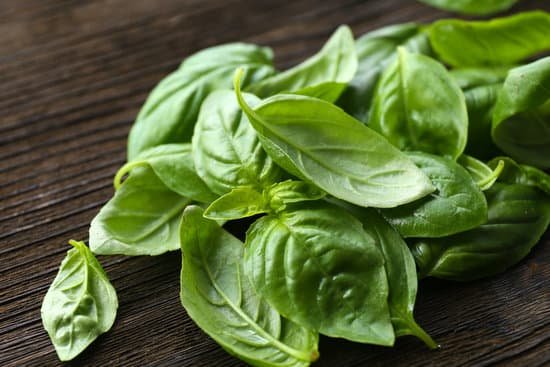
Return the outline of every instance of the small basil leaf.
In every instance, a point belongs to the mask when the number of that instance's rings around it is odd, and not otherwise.
[[[513,6],[518,0],[419,0],[419,1],[437,8],[469,15],[488,15],[506,10]]]
[[[387,304],[388,288],[383,259],[373,239],[364,231],[360,222],[345,210],[322,201],[295,204],[277,215],[268,215],[255,222],[247,233],[244,260],[245,271],[260,294],[282,315],[299,324],[329,336],[340,337],[353,341],[384,345],[393,345],[394,335]]]
[[[248,186],[255,187],[259,190],[279,180],[284,175],[282,171],[263,150],[256,133],[241,110],[232,91],[226,90],[215,91],[208,96],[202,105],[192,142],[195,166],[199,175],[216,194],[223,195],[240,186]],[[245,93],[244,97],[249,104],[256,105],[260,100],[252,95]]]
[[[166,187],[182,196],[188,197],[198,202],[208,203],[216,199],[218,196],[211,192],[207,185],[201,179],[196,173],[191,152],[191,144],[167,144],[158,146],[147,150],[138,155],[136,159],[124,165],[117,173],[114,180],[114,185],[116,189],[120,188],[122,181],[122,177],[127,173],[131,172],[133,168],[140,166],[148,165],[162,182],[166,185]]]
[[[404,237],[441,237],[474,228],[487,221],[487,205],[484,195],[466,170],[454,161],[425,153],[415,152],[410,152],[409,156],[415,163],[431,180],[437,191],[417,201],[394,208],[380,210],[382,214]]]
[[[114,254],[133,255],[157,255],[178,249],[179,245],[178,226],[181,213],[191,200],[178,194],[171,190],[163,183],[149,166],[134,168],[129,176],[115,193],[114,197],[108,201],[91,223],[89,232],[91,249],[95,254],[110,255]]]
[[[526,256],[544,233],[550,223],[550,199],[547,195],[533,187],[517,184],[503,184],[497,183],[485,193],[489,204],[489,218],[488,222],[475,229],[448,237],[436,239],[422,239],[412,245],[412,251],[422,277],[427,276],[460,281],[473,280],[497,274],[517,263]]]
[[[499,160],[496,164],[494,170],[490,167],[481,161],[473,157],[467,155],[463,155],[458,159],[458,163],[467,170],[470,175],[480,188],[480,189],[484,191],[488,189],[495,183],[502,172],[505,165],[503,160]]]
[[[493,113],[492,136],[495,144],[505,152],[518,161],[539,167],[543,169],[550,168],[550,56],[510,70],[498,97]]]
[[[550,196],[550,175],[536,168],[526,165],[521,165],[507,157],[497,157],[488,163],[488,166],[493,168],[500,164],[500,162],[504,162],[504,168],[497,181],[513,184],[522,184],[537,188],[543,191]]]
[[[204,219],[200,208],[192,206],[186,209],[182,218],[181,246],[182,254],[181,289],[180,296],[182,304],[191,318],[210,336],[231,354],[254,366],[286,366],[305,367],[317,359],[319,354],[317,349],[318,335],[281,317],[275,310],[259,297],[244,276],[241,263],[243,248],[243,244],[213,221]]]
[[[239,104],[258,133],[263,147],[273,160],[290,173],[308,182],[312,183],[333,196],[362,206],[391,207],[415,200],[434,191],[427,177],[416,167],[412,161],[378,134],[330,103],[310,97],[294,95],[277,95],[266,100],[254,109],[250,107],[240,92],[238,72],[235,78],[235,87]]]
[[[420,32],[420,27],[414,23],[399,24],[387,26],[365,34],[355,41],[355,45],[359,62],[356,74],[336,103],[343,108],[346,112],[363,122],[368,122],[368,115],[375,87],[380,75],[389,64],[394,61],[397,55],[397,47],[402,46],[413,52],[431,54],[431,48],[426,34]]]
[[[344,89],[346,85],[353,77],[357,68],[357,60],[352,33],[348,26],[340,26],[319,52],[295,67],[253,84],[246,90],[262,98],[268,97],[281,92],[294,92],[300,94],[323,98],[331,102],[336,100]]]
[[[255,189],[250,187],[238,187],[225,194],[210,204],[210,206],[205,210],[204,215],[207,218],[217,220],[231,220],[248,217],[263,213],[269,212],[269,204],[263,194]]]
[[[496,84],[502,84],[506,77],[510,67],[486,67],[488,68],[479,67],[477,68],[464,68],[451,70],[450,73],[453,78],[463,91],[467,91],[480,86],[484,86]]]
[[[400,46],[398,53],[398,58],[384,72],[381,77],[376,90],[369,122],[370,127],[384,136],[393,144],[401,150],[419,150],[456,159],[463,151],[466,146],[468,122],[467,111],[463,93],[442,65],[428,56],[410,53]]]
[[[445,19],[434,22],[429,29],[429,36],[433,49],[444,62],[456,67],[461,67],[515,64],[528,57],[550,49],[550,14],[540,11],[531,11],[486,21],[468,21],[456,19]]]
[[[242,43],[232,43],[206,49],[188,57],[177,70],[162,80],[153,90],[137,116],[135,123],[130,132],[128,140],[128,161],[133,160],[141,151],[160,144],[185,142],[190,141],[201,103],[212,90],[231,87],[231,76],[236,67],[242,66],[247,70],[244,84],[249,84],[262,79],[270,75],[274,72],[272,65],[272,51],[268,48]]]
[[[52,341],[60,361],[68,361],[76,357],[101,334],[109,330],[114,323],[118,306],[118,301],[116,292],[100,264],[83,242],[72,240],[68,242],[74,247],[66,255],[53,282],[44,297],[41,309],[42,322]]]
[[[285,209],[288,204],[306,201],[312,201],[322,199],[326,194],[316,186],[305,182],[299,181],[288,180],[273,185],[266,190],[266,195],[269,199],[269,205],[273,210],[277,211]]]

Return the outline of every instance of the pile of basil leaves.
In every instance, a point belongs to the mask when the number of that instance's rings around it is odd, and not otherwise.
[[[251,44],[235,43],[208,48],[186,58],[179,68],[156,85],[139,113],[128,139],[128,161],[114,177],[116,192],[90,224],[89,247],[75,240],[43,301],[42,320],[61,360],[71,360],[113,325],[118,304],[116,292],[94,255],[155,255],[178,250],[182,251],[181,301],[189,316],[228,352],[255,366],[307,366],[318,358],[318,334],[390,347],[398,336],[415,335],[431,348],[438,346],[414,320],[413,312],[419,276],[465,281],[494,275],[521,261],[542,236],[550,223],[550,176],[543,171],[550,168],[550,57],[532,59],[550,49],[550,13],[535,11],[487,21],[440,20],[426,26],[410,23],[381,28],[354,39],[348,26],[339,27],[319,52],[290,70],[275,71],[271,49]],[[224,229],[223,223],[246,217],[255,219],[246,233],[245,244]]]

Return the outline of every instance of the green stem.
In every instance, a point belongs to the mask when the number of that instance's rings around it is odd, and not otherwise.
[[[122,183],[122,178],[134,168],[141,165],[146,165],[147,163],[143,161],[131,161],[133,162],[128,162],[121,167],[116,174],[114,178],[113,183],[115,190],[117,190],[121,187]]]
[[[497,165],[490,175],[489,175],[483,179],[478,181],[477,184],[482,190],[486,190],[490,188],[492,186],[491,183],[497,179],[500,175],[502,172],[504,168],[504,161],[500,160],[499,160]],[[486,186],[489,185],[488,187]]]

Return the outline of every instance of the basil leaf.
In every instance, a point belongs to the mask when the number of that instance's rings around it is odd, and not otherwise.
[[[370,127],[384,136],[393,144],[401,150],[419,150],[456,159],[463,151],[466,144],[468,123],[466,106],[463,93],[443,66],[436,61],[426,56],[418,54],[413,54],[400,47],[397,60],[386,69],[381,77],[376,90],[369,122]]]
[[[469,68],[455,69],[450,71],[450,74],[459,86],[465,92],[480,86],[486,86],[496,84],[501,84],[505,79],[510,68],[508,67],[486,67],[488,68],[479,67],[477,68]]]
[[[414,320],[413,313],[418,284],[415,261],[407,245],[398,233],[373,209],[363,209],[358,213],[365,230],[375,240],[383,255],[385,263],[385,269],[389,286],[389,292],[388,303],[394,330],[396,336],[412,335],[417,337],[432,349],[439,347],[434,341]]]
[[[119,254],[136,256],[137,255],[158,255],[168,251],[179,249],[179,240],[178,227],[181,213],[191,200],[176,193],[168,188],[158,177],[149,166],[134,168],[129,176],[115,193],[114,197],[108,201],[91,223],[89,235],[90,247],[94,253],[105,255]]]
[[[467,170],[470,175],[480,188],[480,189],[484,191],[490,188],[495,183],[502,172],[504,168],[505,164],[503,160],[499,160],[496,164],[494,170],[490,167],[481,161],[473,157],[467,155],[463,155],[458,159],[458,163]]]
[[[486,21],[468,21],[456,19],[446,19],[434,22],[429,28],[429,36],[433,49],[444,62],[455,67],[460,67],[515,64],[528,57],[550,49],[550,14],[540,11],[531,11]]]
[[[431,276],[444,279],[463,281],[472,280],[494,275],[500,273],[518,262],[525,257],[542,236],[550,223],[550,197],[535,188],[524,185],[514,184],[510,185],[497,183],[485,193],[489,204],[489,218],[488,222],[475,229],[448,237],[437,239],[422,239],[412,245],[412,251],[419,269],[421,276]]]
[[[246,273],[260,294],[284,316],[297,323],[326,335],[361,342],[383,345],[393,345],[394,337],[387,302],[388,288],[383,259],[373,239],[364,231],[360,222],[345,210],[321,201],[295,204],[279,214],[262,217],[252,225],[247,234],[244,259]]]
[[[324,197],[325,193],[323,192],[314,185],[299,181],[288,180],[273,185],[260,192],[253,188],[249,187],[239,187],[224,195],[212,203],[205,211],[204,215],[206,218],[220,220],[230,220],[244,218],[263,213],[268,213],[277,212],[285,209],[288,204],[304,201],[318,200]]]
[[[345,111],[359,120],[364,122],[368,122],[368,114],[377,81],[383,71],[397,56],[397,47],[402,46],[413,52],[431,54],[431,48],[426,34],[420,32],[420,27],[414,23],[399,24],[387,26],[365,34],[355,41],[355,46],[358,58],[358,67],[354,77],[349,83],[346,89],[337,102]]]
[[[196,173],[191,152],[191,144],[166,144],[151,148],[143,152],[134,160],[124,165],[117,173],[114,180],[114,185],[117,190],[122,184],[122,177],[127,173],[131,172],[133,168],[140,166],[149,166],[166,187],[178,194],[203,203],[209,203],[217,198]]]
[[[493,113],[492,136],[495,143],[505,152],[520,162],[536,166],[543,169],[550,168],[550,56],[510,70],[498,97]]]
[[[268,48],[242,43],[232,43],[209,48],[192,55],[183,61],[179,69],[167,76],[154,88],[139,113],[129,135],[128,142],[128,160],[133,160],[141,151],[160,144],[185,142],[190,141],[201,103],[212,90],[231,87],[231,77],[236,67],[242,66],[247,70],[244,84],[249,84],[262,79],[270,75],[274,72],[272,65],[272,51]]]
[[[550,196],[550,175],[536,168],[526,165],[521,165],[507,157],[496,157],[488,163],[488,167],[496,167],[500,162],[504,162],[504,168],[497,181],[513,184],[522,184],[537,188],[543,191]]]
[[[292,92],[322,98],[331,102],[336,100],[344,89],[346,85],[353,77],[357,68],[357,58],[354,45],[354,40],[351,30],[346,26],[340,26],[319,52],[295,67],[255,83],[245,90],[262,98],[268,97],[281,92]]]
[[[68,252],[61,264],[58,272],[43,300],[41,310],[42,322],[54,346],[60,361],[68,361],[74,358],[90,345],[98,336],[111,328],[115,320],[118,304],[116,292],[100,264],[83,242],[72,240],[68,242],[73,246]]]
[[[230,353],[254,366],[308,366],[317,359],[319,354],[317,349],[318,335],[281,317],[275,310],[259,297],[244,276],[241,263],[243,248],[243,244],[213,221],[202,218],[202,209],[192,205],[186,209],[182,218],[181,246],[182,254],[181,289],[180,296],[182,304],[191,318],[211,337]]]
[[[260,189],[277,181],[283,176],[282,170],[274,164],[272,160],[264,151],[259,141],[256,133],[241,110],[232,91],[221,90],[214,92],[208,96],[202,105],[192,142],[195,166],[199,175],[215,193],[222,195],[240,186],[252,186]],[[244,97],[251,105],[256,105],[260,100],[252,95],[246,93]]]
[[[266,100],[253,110],[240,93],[239,72],[235,79],[235,87],[240,106],[258,133],[263,147],[275,162],[292,174],[307,182],[313,183],[326,192],[336,197],[362,206],[391,207],[415,200],[431,192],[433,188],[425,175],[401,152],[390,144],[381,136],[330,103],[309,97],[293,95],[277,95]]]
[[[420,200],[394,208],[380,210],[382,214],[404,237],[441,237],[471,229],[478,226],[487,220],[487,204],[483,194],[466,170],[455,162],[446,158],[418,152],[410,152],[409,156],[414,162],[431,180],[437,191]]]
[[[419,0],[419,1],[437,8],[469,15],[488,15],[506,10],[513,6],[518,0]]]

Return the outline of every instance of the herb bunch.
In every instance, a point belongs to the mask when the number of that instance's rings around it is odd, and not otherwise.
[[[339,27],[319,52],[293,68],[280,72],[274,70],[270,48],[237,42],[214,47],[193,54],[154,88],[138,115],[128,137],[128,160],[114,177],[115,193],[91,222],[88,246],[75,240],[44,299],[42,309],[42,321],[61,360],[71,360],[113,325],[118,305],[116,292],[94,255],[157,255],[170,251],[182,251],[181,302],[190,317],[228,352],[255,366],[307,366],[318,358],[318,334],[390,347],[398,336],[414,335],[432,349],[438,345],[413,319],[418,279],[428,276],[464,282],[498,274],[523,259],[545,232],[550,222],[550,176],[543,171],[550,168],[550,57],[529,59],[550,49],[550,13],[530,12],[487,21],[440,20],[428,25],[409,23],[384,27],[354,39],[348,26]],[[222,227],[225,222],[252,216],[244,244]]]

